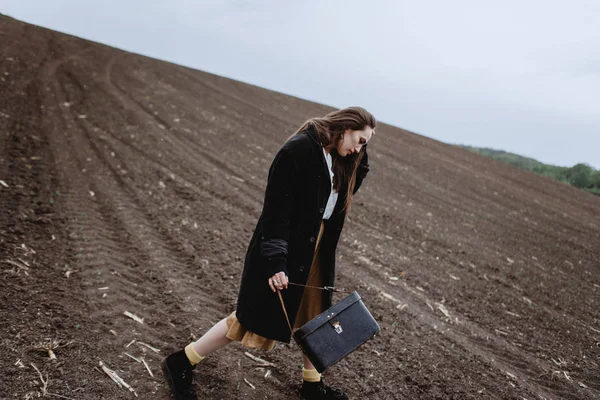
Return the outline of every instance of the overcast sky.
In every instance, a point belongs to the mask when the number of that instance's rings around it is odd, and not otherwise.
[[[600,169],[600,0],[505,0],[501,2],[474,0],[435,1],[363,0],[277,1],[123,0],[119,1],[29,0],[2,0],[0,12],[21,20],[146,55],[170,61],[340,108],[351,105],[360,105],[372,111],[379,120],[446,142],[497,148],[532,157],[546,163],[569,166],[582,161]]]

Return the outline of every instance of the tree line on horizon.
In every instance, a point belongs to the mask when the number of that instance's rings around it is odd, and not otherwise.
[[[529,171],[540,174],[571,185],[600,197],[600,170],[595,169],[589,165],[584,163],[579,163],[571,167],[563,167],[543,163],[531,158],[525,157],[504,151],[487,148],[481,148],[462,145],[458,146],[484,156],[496,159]]]

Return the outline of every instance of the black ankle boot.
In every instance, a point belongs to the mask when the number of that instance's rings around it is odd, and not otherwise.
[[[318,382],[312,382],[304,381],[301,390],[301,396],[303,400],[348,400],[347,396],[344,392],[339,389],[333,388],[324,384],[322,379]]]
[[[163,359],[161,364],[161,368],[166,379],[171,389],[171,392],[176,400],[197,400],[193,379],[192,370],[196,367],[191,365],[183,349],[179,351],[171,354]]]

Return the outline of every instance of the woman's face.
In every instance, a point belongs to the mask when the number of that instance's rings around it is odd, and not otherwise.
[[[374,133],[374,129],[367,125],[363,130],[355,130],[347,129],[344,134],[342,139],[339,143],[337,147],[337,151],[340,156],[345,157],[351,154],[360,152],[362,146],[368,142],[371,138]]]

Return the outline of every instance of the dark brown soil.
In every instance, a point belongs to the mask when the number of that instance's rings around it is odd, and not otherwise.
[[[33,363],[49,379],[48,392],[74,399],[132,399],[134,394],[120,388],[98,369],[100,360],[118,373],[144,399],[168,399],[168,393],[158,366],[163,355],[188,343],[234,309],[243,256],[261,208],[267,170],[276,151],[303,120],[329,112],[330,108],[187,68],[124,52],[0,16],[0,178],[8,187],[0,184],[0,273],[1,399],[34,399],[43,389]],[[381,325],[382,333],[326,373],[326,380],[345,389],[354,398],[385,399],[587,399],[600,397],[600,199],[577,189],[384,124],[370,145],[372,170],[356,198],[338,250],[338,286],[357,289]],[[294,345],[278,344],[273,352],[251,352],[276,364],[270,376],[243,353],[247,350],[235,343],[207,358],[195,372],[200,399],[295,399],[301,378],[301,354]],[[69,344],[56,350],[57,361],[31,349],[50,338]],[[151,377],[144,366],[124,354],[145,358],[155,377]],[[144,318],[143,325],[123,315],[125,310]],[[158,354],[139,345],[141,341],[160,350]]]

